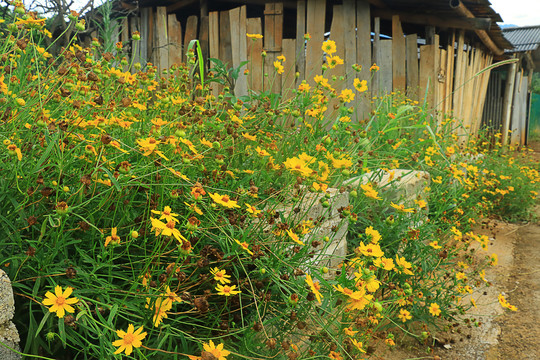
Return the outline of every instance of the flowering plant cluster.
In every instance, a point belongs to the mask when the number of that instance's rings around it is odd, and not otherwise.
[[[1,48],[0,102],[2,150],[1,266],[12,279],[17,299],[17,317],[24,353],[50,357],[95,358],[157,358],[224,359],[228,356],[290,358],[323,356],[335,359],[362,358],[372,337],[383,335],[389,347],[394,345],[394,333],[403,331],[424,340],[424,334],[442,319],[452,319],[476,303],[470,296],[486,282],[483,269],[498,262],[496,256],[488,253],[479,261],[468,250],[488,251],[489,238],[473,231],[472,226],[495,213],[502,213],[519,198],[520,206],[532,203],[539,173],[498,147],[480,140],[467,141],[454,135],[459,124],[450,117],[439,124],[419,103],[396,94],[368,99],[370,73],[353,68],[354,88],[336,92],[333,78],[324,73],[299,83],[290,96],[275,102],[268,92],[237,98],[228,87],[214,97],[207,83],[197,83],[184,63],[158,75],[155,65],[122,65],[121,45],[116,54],[101,53],[98,40],[88,49],[73,43],[54,59],[39,45],[47,33],[39,19],[23,10],[22,18],[5,28]],[[392,174],[397,168],[429,171],[432,180],[411,204],[391,197],[369,174]],[[330,249],[341,226],[347,226],[348,255],[335,266],[326,265],[314,249]],[[342,65],[332,42],[324,42],[321,52],[330,69]],[[334,209],[329,190],[350,194],[350,205]],[[340,221],[328,235],[321,236],[325,217],[335,209]],[[321,207],[327,211],[318,218],[301,216],[301,203]],[[372,100],[374,112],[365,118],[354,110],[359,102]],[[370,180],[353,187],[348,181],[362,175]],[[274,65],[278,77],[287,61],[283,56]],[[501,297],[501,304],[513,311],[512,305]]]

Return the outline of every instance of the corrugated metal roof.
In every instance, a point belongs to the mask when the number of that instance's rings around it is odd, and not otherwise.
[[[540,44],[540,25],[535,26],[517,27],[504,28],[502,31],[505,38],[511,42],[514,47],[514,49],[507,52],[518,52],[533,51],[539,48]]]

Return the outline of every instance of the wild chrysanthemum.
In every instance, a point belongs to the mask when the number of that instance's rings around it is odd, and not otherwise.
[[[214,276],[214,280],[215,280],[221,283],[221,284],[225,284],[230,283],[230,280],[229,279],[231,276],[227,274],[225,269],[220,269],[216,267],[210,270],[211,274]]]
[[[65,291],[62,291],[62,287],[58,284],[55,288],[55,292],[54,294],[49,291],[45,295],[45,299],[43,300],[43,304],[49,306],[49,312],[55,312],[59,318],[63,318],[66,312],[72,313],[76,310],[71,306],[79,301],[76,297],[69,298],[73,290],[71,287],[67,287]]]
[[[219,295],[228,296],[235,295],[241,293],[241,291],[239,290],[234,290],[236,289],[236,285],[228,286],[230,285],[220,285],[218,284],[215,289]]]
[[[231,200],[229,196],[227,195],[221,195],[217,193],[213,193],[215,194],[210,194],[210,196],[214,202],[227,208],[240,208],[236,201]]]
[[[113,354],[118,354],[124,351],[126,355],[130,355],[132,353],[133,349],[142,346],[142,339],[144,339],[147,334],[146,332],[142,332],[143,326],[135,331],[133,324],[129,324],[127,332],[122,330],[116,330],[117,336],[121,338],[113,342],[112,345],[119,347]]]

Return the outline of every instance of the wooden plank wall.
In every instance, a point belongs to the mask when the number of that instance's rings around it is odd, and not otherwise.
[[[337,54],[345,63],[325,72],[325,77],[338,79],[333,84],[337,93],[346,88],[352,88],[355,78],[371,81],[368,92],[362,94],[356,93],[356,100],[349,105],[357,107],[358,121],[369,116],[371,97],[397,91],[426,105],[440,121],[446,113],[458,117],[466,128],[458,134],[476,133],[480,126],[488,89],[489,71],[479,72],[492,63],[492,56],[479,44],[468,42],[465,31],[447,32],[448,36],[441,40],[434,27],[426,27],[427,38],[425,45],[419,43],[417,34],[404,34],[401,17],[394,15],[391,20],[391,34],[380,35],[381,18],[371,17],[369,0],[343,0],[341,5],[332,5],[325,0],[297,0],[296,31],[291,38],[283,38],[284,8],[282,2],[266,2],[263,15],[249,19],[246,5],[223,11],[213,11],[202,19],[195,14],[180,22],[174,14],[168,14],[165,7],[141,9],[140,16],[126,19],[117,38],[125,43],[131,40],[127,29],[140,31],[142,39],[131,55],[143,63],[147,60],[158,66],[160,72],[172,65],[186,61],[186,47],[192,39],[200,39],[206,57],[217,58],[235,68],[245,61],[250,62],[241,68],[235,88],[235,96],[247,95],[251,89],[256,92],[271,91],[289,97],[303,79],[314,85],[313,77],[322,74],[322,66],[326,59],[320,45],[329,38],[337,43]],[[284,74],[276,74],[274,61],[280,61],[284,67]],[[248,39],[246,34],[263,34],[263,39]],[[370,73],[369,69],[375,61],[380,68],[378,72]],[[212,94],[217,95],[224,87],[213,85]],[[359,64],[363,69],[359,72],[352,69],[353,64]],[[278,60],[281,54],[285,57],[285,61]],[[305,39],[306,32],[310,34],[310,40]],[[329,109],[338,104],[330,102]]]

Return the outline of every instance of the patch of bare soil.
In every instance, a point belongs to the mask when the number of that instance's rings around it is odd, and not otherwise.
[[[489,253],[497,252],[500,264],[486,271],[486,277],[493,285],[471,295],[476,300],[478,308],[472,309],[464,318],[469,318],[469,324],[460,326],[451,331],[441,332],[432,336],[436,340],[427,344],[422,344],[409,338],[397,339],[398,345],[394,350],[387,349],[383,343],[378,344],[370,358],[374,360],[409,360],[416,359],[465,360],[540,360],[540,205],[535,210],[535,220],[526,224],[510,224],[500,221],[492,221],[490,225],[476,231],[488,235],[491,239]],[[518,312],[503,311],[496,299],[501,292],[509,303],[518,307]],[[540,157],[540,143],[533,143],[531,147],[536,151],[529,155],[537,162]],[[478,250],[481,257],[483,250]]]

